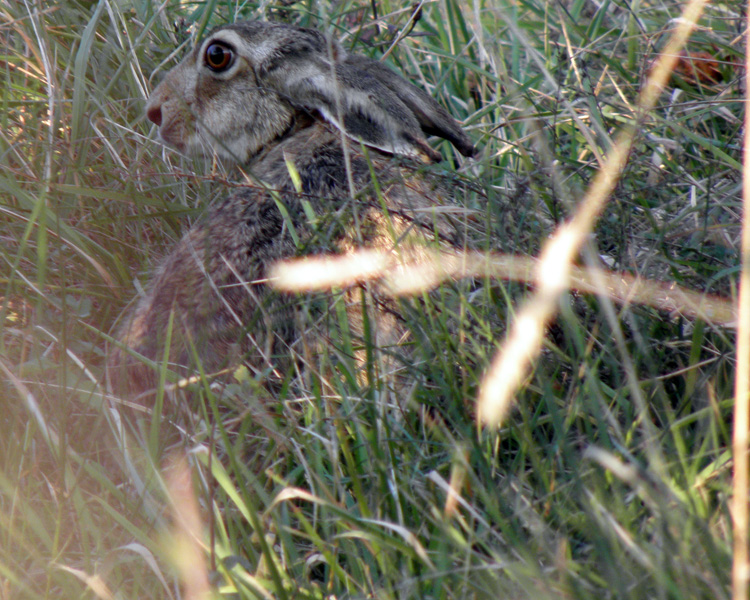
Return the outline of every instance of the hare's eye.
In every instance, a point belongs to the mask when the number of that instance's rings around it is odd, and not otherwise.
[[[217,43],[212,43],[207,48],[205,52],[205,61],[207,66],[212,70],[216,72],[220,72],[229,68],[233,62],[234,58],[234,53],[230,48],[223,44]]]

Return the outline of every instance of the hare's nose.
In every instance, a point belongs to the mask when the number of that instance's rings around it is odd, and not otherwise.
[[[153,106],[147,107],[146,114],[148,119],[154,123],[157,127],[161,126],[162,120],[162,113],[161,108],[159,104]]]

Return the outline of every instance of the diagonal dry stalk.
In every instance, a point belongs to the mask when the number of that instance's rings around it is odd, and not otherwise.
[[[605,161],[572,219],[560,227],[543,249],[536,279],[538,290],[520,311],[501,349],[497,352],[481,386],[478,400],[477,417],[481,424],[496,427],[502,423],[510,408],[515,394],[526,376],[531,363],[540,353],[545,327],[555,315],[559,297],[569,289],[572,265],[619,178],[643,117],[654,107],[672,71],[680,50],[684,45],[702,12],[706,0],[690,0],[676,26],[675,30],[655,65],[640,95],[634,122],[619,134]]]

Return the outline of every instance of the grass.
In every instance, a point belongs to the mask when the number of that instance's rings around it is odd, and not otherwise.
[[[2,85],[0,122],[0,367],[3,371],[0,449],[0,598],[177,598],[208,594],[244,598],[726,598],[730,596],[734,332],[706,320],[577,292],[566,295],[501,430],[476,429],[476,402],[482,377],[531,287],[522,282],[476,277],[445,283],[433,294],[399,301],[417,341],[413,392],[399,403],[382,392],[376,377],[361,381],[344,355],[319,357],[327,382],[313,376],[306,396],[283,387],[271,393],[242,372],[221,395],[200,384],[178,418],[165,407],[122,433],[102,387],[105,342],[118,316],[146,283],[153,268],[206,205],[226,193],[222,172],[162,150],[143,114],[144,97],[182,54],[191,34],[235,16],[236,4],[218,1],[201,4],[130,2],[0,3]],[[682,8],[674,3],[603,4],[445,0],[424,5],[413,29],[401,40],[413,5],[400,1],[376,4],[382,28],[359,28],[373,19],[371,3],[243,4],[239,16],[273,18],[333,31],[357,52],[380,56],[392,46],[387,62],[424,86],[459,118],[483,151],[478,159],[459,165],[446,147],[443,168],[471,184],[457,193],[488,227],[487,250],[533,257],[575,207],[610,151],[617,132],[635,118],[635,98]],[[642,124],[615,189],[589,237],[589,250],[606,268],[730,299],[735,296],[740,260],[741,13],[737,4],[713,2],[687,46],[716,58],[720,81],[697,80],[690,66],[672,80]],[[342,347],[352,346],[344,323],[332,322],[331,333]],[[173,455],[177,447],[187,456],[188,476]]]

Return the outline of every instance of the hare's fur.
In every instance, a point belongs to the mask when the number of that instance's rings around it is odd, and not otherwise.
[[[156,386],[156,371],[137,355],[159,362],[168,350],[170,362],[185,375],[199,362],[206,372],[244,359],[255,371],[273,373],[280,356],[288,355],[303,331],[293,298],[272,292],[264,282],[268,266],[277,260],[303,254],[344,253],[360,247],[417,254],[427,245],[436,243],[463,244],[461,224],[433,210],[446,203],[445,186],[420,174],[419,162],[439,161],[440,155],[426,143],[426,135],[440,135],[468,156],[475,150],[457,123],[429,96],[376,61],[348,54],[334,41],[313,30],[263,22],[245,22],[217,28],[168,74],[149,99],[146,115],[158,126],[162,140],[182,151],[215,153],[241,164],[254,180],[211,208],[159,266],[145,295],[124,319],[108,358],[108,374],[115,392],[131,395],[146,393]],[[395,345],[403,334],[394,305],[369,289],[370,306],[379,344]],[[359,306],[350,312],[355,322],[363,316]],[[169,348],[165,340],[172,321]]]

